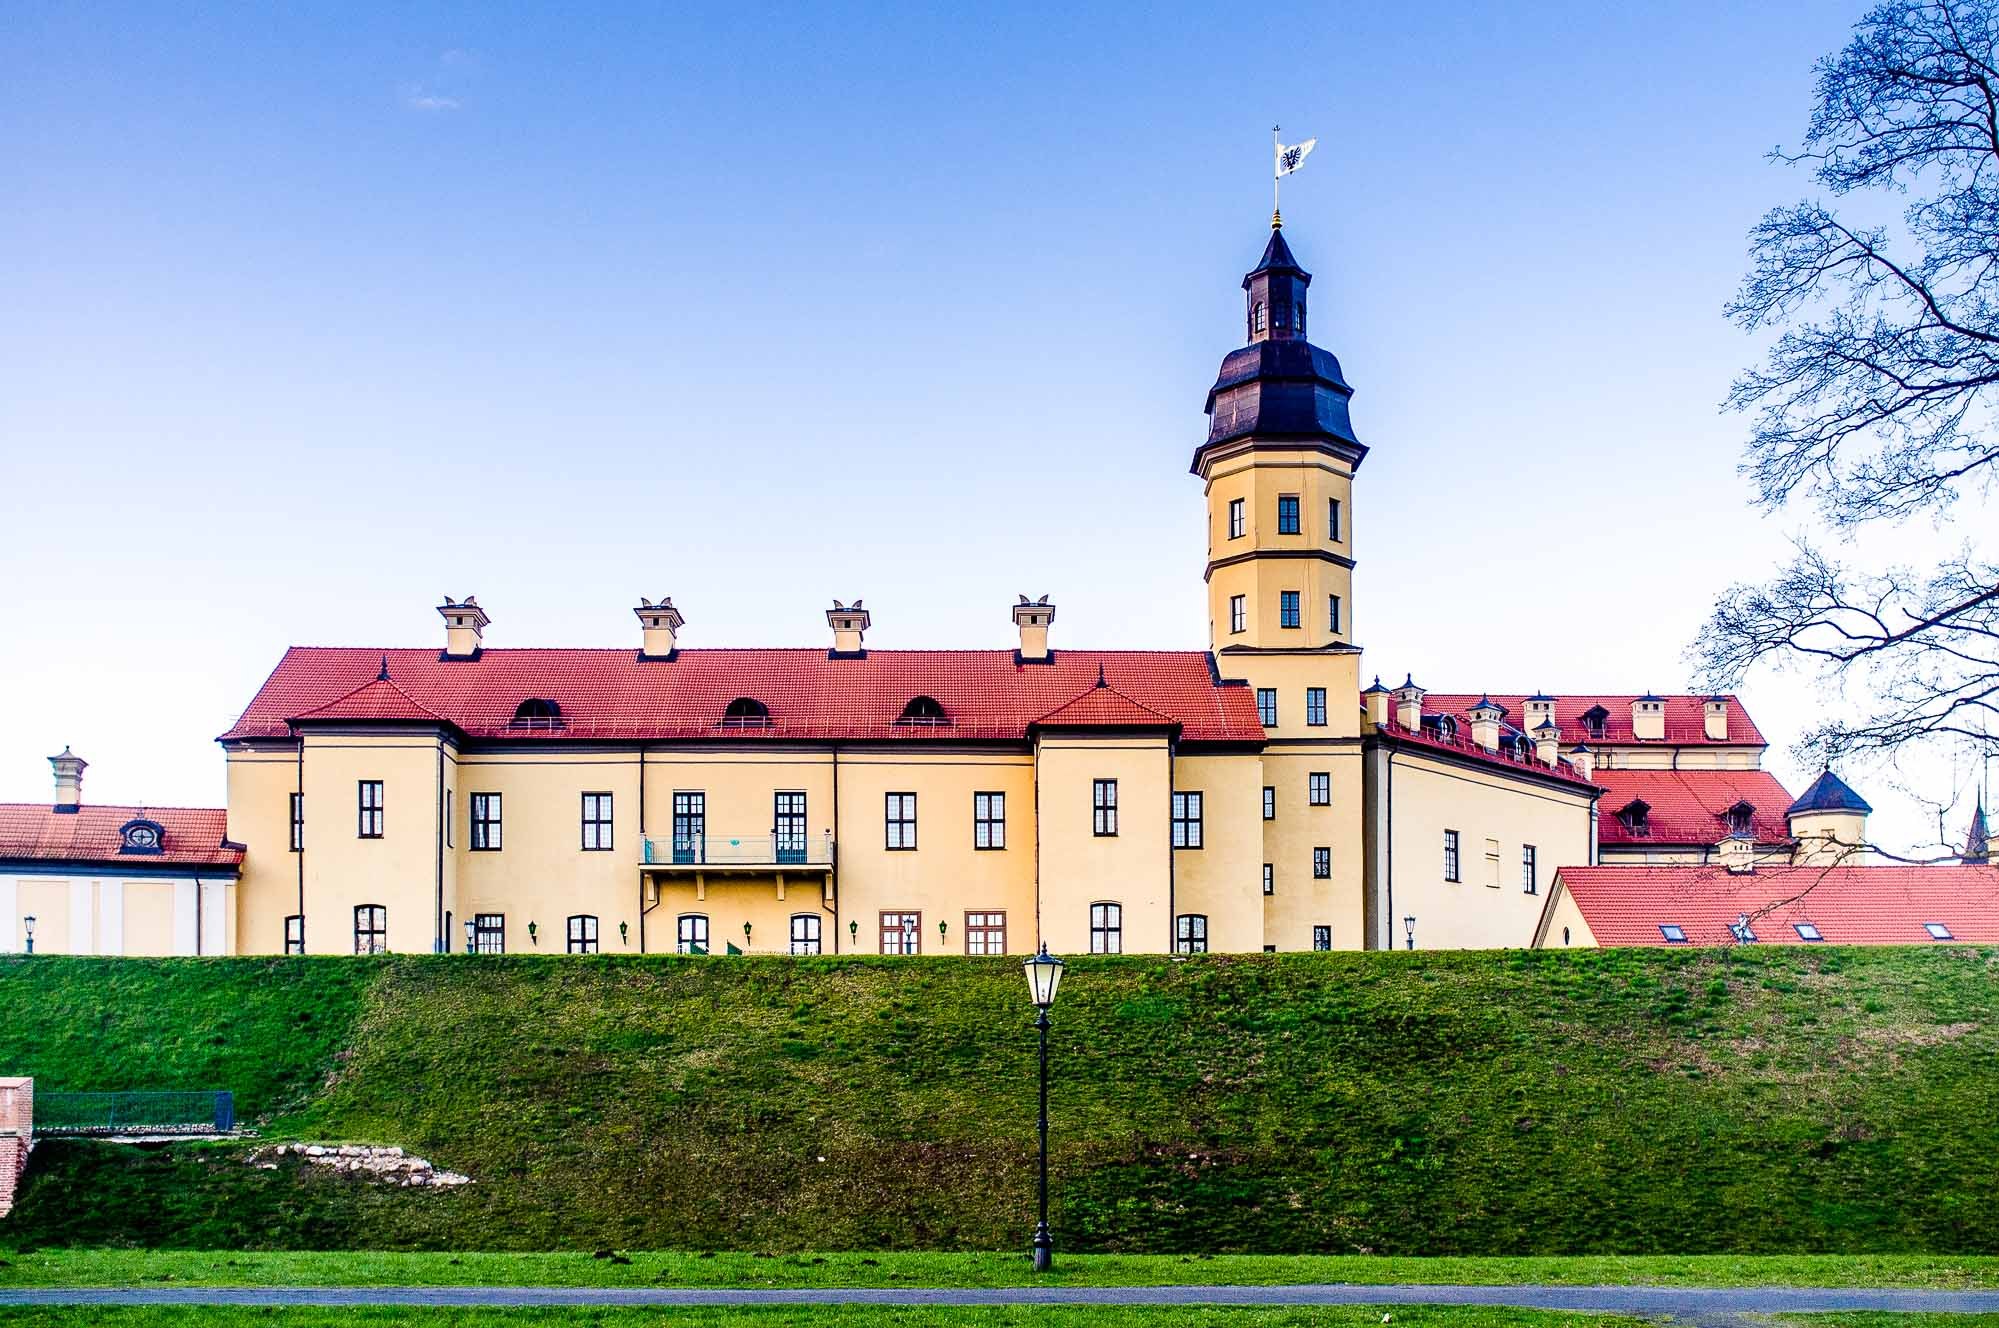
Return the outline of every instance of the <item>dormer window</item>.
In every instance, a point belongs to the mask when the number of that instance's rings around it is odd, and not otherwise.
[[[1754,805],[1742,800],[1724,812],[1729,835],[1736,837],[1748,837],[1753,831]]]
[[[1608,717],[1608,711],[1601,706],[1594,706],[1581,716],[1587,737],[1601,741],[1605,736],[1605,727]]]
[[[896,721],[898,725],[921,726],[945,726],[951,723],[941,704],[931,697],[920,695],[909,701]]]
[[[727,729],[738,729],[767,728],[771,726],[770,714],[764,703],[753,698],[739,697],[729,703],[720,722],[720,727]]]
[[[1448,742],[1456,739],[1458,728],[1455,718],[1449,715],[1443,715],[1438,717],[1435,724],[1436,736]]]
[[[1634,837],[1649,837],[1649,805],[1641,800],[1634,800],[1615,813],[1626,833]]]
[[[124,824],[120,829],[120,854],[155,855],[163,852],[163,829],[159,823],[146,819],[134,819]]]
[[[547,731],[565,727],[559,704],[549,699],[532,697],[522,701],[517,707],[510,726],[514,728]]]

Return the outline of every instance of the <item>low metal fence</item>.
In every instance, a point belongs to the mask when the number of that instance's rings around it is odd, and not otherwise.
[[[34,1129],[37,1134],[74,1135],[134,1133],[195,1133],[228,1132],[236,1128],[233,1092],[226,1090],[207,1091],[37,1092],[33,1103]]]

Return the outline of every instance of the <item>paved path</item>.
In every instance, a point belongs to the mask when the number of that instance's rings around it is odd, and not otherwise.
[[[1736,1314],[1873,1310],[1999,1313],[1999,1290],[1957,1291],[1890,1289],[1755,1288],[1731,1289],[1630,1286],[1505,1286],[1323,1284],[1275,1286],[720,1289],[686,1288],[416,1287],[209,1288],[184,1287],[0,1289],[0,1305],[462,1306],[1045,1305],[1483,1305],[1703,1318]]]

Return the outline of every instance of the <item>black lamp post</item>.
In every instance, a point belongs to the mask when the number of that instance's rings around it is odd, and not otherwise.
[[[1406,948],[1413,951],[1414,945],[1413,936],[1416,920],[1412,914],[1404,917]]]
[[[36,916],[28,915],[23,918],[23,923],[25,935],[25,953],[31,956],[34,952],[34,935],[36,924]]]
[[[469,955],[476,953],[476,924],[474,920],[468,918],[464,923],[464,927],[466,942],[466,948],[465,952]]]
[[[1062,975],[1063,960],[1050,955],[1044,942],[1037,954],[1023,965],[1030,987],[1032,1003],[1037,1007],[1040,1057],[1039,1138],[1039,1220],[1032,1239],[1033,1270],[1039,1273],[1052,1269],[1052,1237],[1048,1223],[1048,1154],[1049,1010],[1055,999]]]

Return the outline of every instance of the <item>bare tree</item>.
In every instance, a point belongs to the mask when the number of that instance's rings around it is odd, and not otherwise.
[[[1961,499],[1981,508],[1999,476],[1999,434],[1992,414],[1999,385],[1999,0],[1889,0],[1864,16],[1844,50],[1817,63],[1817,106],[1802,148],[1772,158],[1809,168],[1825,196],[1893,218],[1874,198],[1905,199],[1898,221],[1867,225],[1845,219],[1826,201],[1810,199],[1769,212],[1751,232],[1751,269],[1727,312],[1746,330],[1776,333],[1764,364],[1736,381],[1727,402],[1756,421],[1743,464],[1766,511],[1813,499],[1839,552],[1806,540],[1769,582],[1735,585],[1722,595],[1691,651],[1707,686],[1732,687],[1757,664],[1806,666],[1853,698],[1852,714],[1829,718],[1805,740],[1827,760],[1847,754],[1889,756],[1918,747],[1952,745],[1992,752],[1999,741],[1999,577],[1990,525],[1930,568],[1880,567],[1853,560],[1852,542],[1862,527],[1924,515],[1942,521]]]

